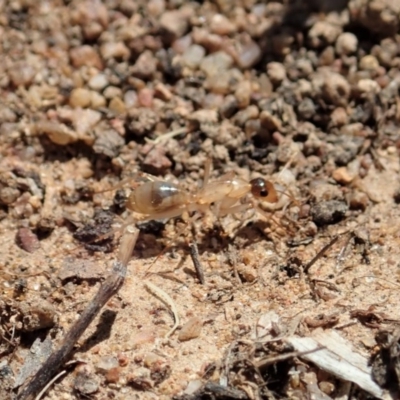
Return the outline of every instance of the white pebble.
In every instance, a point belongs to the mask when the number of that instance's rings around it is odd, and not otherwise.
[[[91,89],[98,91],[100,91],[109,84],[108,80],[105,74],[98,74],[94,76],[89,80],[88,85]]]

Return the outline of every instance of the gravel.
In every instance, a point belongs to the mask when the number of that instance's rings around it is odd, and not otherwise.
[[[369,0],[294,2],[267,2],[219,0],[214,2],[83,0],[34,2],[15,0],[0,3],[0,203],[0,237],[12,247],[0,256],[0,280],[7,282],[18,264],[45,268],[44,272],[32,276],[33,296],[46,298],[54,306],[48,318],[25,327],[19,324],[14,334],[54,327],[56,312],[68,314],[59,326],[66,327],[76,318],[75,303],[83,304],[91,288],[72,281],[77,298],[52,278],[58,264],[53,261],[71,251],[72,235],[90,251],[112,251],[114,247],[100,236],[109,234],[113,221],[98,220],[98,210],[118,212],[124,220],[123,193],[113,202],[106,190],[117,187],[120,181],[136,182],[142,171],[183,184],[184,189],[200,187],[206,158],[214,161],[213,179],[233,170],[246,180],[262,176],[278,184],[285,201],[273,210],[272,218],[260,217],[264,224],[249,224],[248,216],[238,215],[242,226],[230,233],[231,218],[223,219],[220,228],[204,232],[203,218],[195,221],[203,238],[201,257],[210,258],[205,270],[227,266],[226,257],[250,246],[261,262],[235,271],[235,278],[258,287],[252,295],[269,292],[275,310],[287,310],[287,305],[309,300],[304,287],[299,298],[287,300],[295,289],[280,276],[281,265],[289,265],[293,242],[299,246],[299,261],[319,252],[324,237],[350,231],[357,225],[365,225],[371,233],[374,248],[383,244],[386,233],[375,233],[380,229],[398,236],[397,228],[384,226],[384,221],[394,222],[400,197],[398,187],[400,51],[399,41],[400,7],[399,1]],[[117,384],[129,389],[126,396],[135,396],[134,386],[171,398],[184,390],[187,378],[171,378],[168,390],[160,383],[172,371],[161,367],[162,378],[140,365],[126,373],[118,367],[100,381],[90,368],[77,373],[74,389],[84,396],[96,393],[115,396]],[[203,316],[186,314],[193,327],[185,325],[180,340],[199,341],[222,312],[212,304]],[[138,245],[138,259],[159,255],[161,241],[176,242],[168,222],[165,229],[144,231]],[[223,312],[232,325],[223,338],[240,338],[248,327],[241,318],[236,296]],[[6,327],[0,333],[9,340],[14,318],[0,300],[0,314]],[[232,285],[230,272],[223,272],[227,282],[213,281],[212,286]],[[171,282],[185,281],[186,276],[167,280],[167,291],[177,293]],[[205,372],[210,355],[205,353],[203,365],[196,365],[196,373]],[[267,264],[276,272],[267,279],[260,279]],[[21,367],[22,355],[11,359],[13,371]],[[190,358],[197,350],[186,348],[181,354]],[[146,326],[143,336],[155,338],[155,333]],[[156,307],[145,311],[157,316],[160,310]],[[254,304],[267,304],[261,296]],[[272,211],[262,204],[262,214]],[[286,390],[279,394],[285,397],[293,395]],[[204,300],[197,292],[190,298]],[[247,293],[245,284],[236,291]],[[313,306],[304,303],[304,309],[313,310]],[[0,346],[0,355],[10,351]],[[395,265],[386,260],[377,264]],[[149,294],[140,292],[140,301]],[[170,139],[168,133],[181,132]],[[41,289],[51,287],[51,295]],[[61,386],[68,394],[73,389]],[[220,248],[229,248],[228,256]],[[198,348],[212,348],[203,343]]]

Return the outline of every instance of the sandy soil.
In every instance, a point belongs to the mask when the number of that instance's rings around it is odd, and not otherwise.
[[[121,290],[108,303],[77,343],[69,364],[59,367],[67,372],[46,391],[44,399],[184,399],[373,398],[367,392],[301,358],[284,339],[288,337],[311,337],[322,330],[338,332],[372,367],[372,374],[385,399],[399,396],[400,367],[396,352],[383,356],[398,345],[396,340],[389,346],[381,337],[395,338],[400,317],[399,210],[399,67],[398,1],[315,2],[312,6],[298,2],[217,2],[54,1],[37,3],[19,0],[0,3],[0,104],[0,286],[0,399],[12,398],[62,340],[108,275],[117,256],[120,233],[117,223],[143,217],[125,209],[126,199],[146,172],[195,194],[202,182],[206,160],[213,160],[212,181],[231,171],[247,181],[260,176],[272,181],[280,193],[277,205],[259,203],[262,213],[254,208],[218,219],[210,212],[190,223],[184,218],[138,223],[140,235],[128,266],[128,275]],[[178,329],[167,337],[175,321],[170,307],[145,282],[150,282],[168,295],[180,319]],[[200,284],[188,247],[195,239],[206,283]]]

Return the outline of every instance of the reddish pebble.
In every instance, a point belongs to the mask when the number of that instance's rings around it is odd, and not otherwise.
[[[138,93],[138,101],[141,106],[150,108],[153,104],[153,98],[154,92],[152,89],[146,88],[142,88]]]
[[[122,367],[124,367],[128,365],[129,363],[129,359],[125,354],[121,353],[117,355],[119,365]]]
[[[196,338],[200,335],[203,323],[201,319],[197,317],[193,317],[185,323],[182,327],[181,331],[179,332],[178,339],[181,341],[187,341]]]
[[[18,230],[16,237],[16,242],[19,247],[26,251],[30,253],[34,252],[40,248],[40,243],[37,236],[28,228],[23,227]]]
[[[120,368],[118,367],[114,367],[116,368],[112,368],[105,374],[105,378],[108,383],[117,383],[119,379],[120,375]]]

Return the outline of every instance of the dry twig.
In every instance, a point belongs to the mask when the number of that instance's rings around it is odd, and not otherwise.
[[[118,258],[114,263],[112,271],[102,285],[97,293],[83,312],[79,318],[67,333],[61,346],[57,351],[53,352],[33,377],[26,387],[16,396],[16,400],[32,400],[37,393],[45,388],[55,374],[61,369],[71,353],[75,344],[105,304],[118,292],[122,285],[126,275],[127,265],[138,236],[139,231],[132,226],[128,226],[122,236]]]

